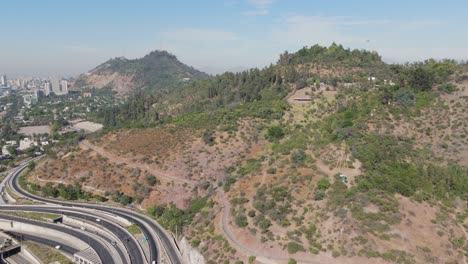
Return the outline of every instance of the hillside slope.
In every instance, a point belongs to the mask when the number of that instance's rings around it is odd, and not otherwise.
[[[80,184],[90,191],[95,187],[108,198],[121,203],[122,193],[132,197],[134,204],[143,208],[169,230],[176,230],[201,252],[210,263],[231,263],[240,259],[246,263],[360,263],[466,263],[468,248],[466,233],[468,225],[468,169],[466,164],[468,149],[468,112],[466,108],[468,97],[468,66],[448,61],[429,61],[407,65],[386,65],[373,53],[346,50],[338,45],[326,48],[312,47],[297,54],[283,54],[278,64],[263,69],[234,74],[228,73],[206,80],[196,82],[158,98],[131,98],[122,110],[109,113],[120,124],[102,135],[82,141],[79,146],[61,149],[36,166],[29,179],[44,187],[46,181]],[[369,68],[374,66],[375,80],[366,75]],[[155,117],[154,112],[164,111],[168,114]]]
[[[194,80],[205,79],[210,76],[184,64],[178,60],[175,56],[165,51],[154,51],[141,58],[131,60],[122,57],[111,59],[93,69],[89,72],[78,77],[74,84],[73,89],[95,88],[100,89],[105,88],[109,88],[121,95],[128,94],[138,88],[157,90],[171,88],[185,81]]]

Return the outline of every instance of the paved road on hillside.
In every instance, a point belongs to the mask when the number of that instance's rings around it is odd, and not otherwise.
[[[72,247],[68,245],[64,244],[59,241],[56,241],[52,240],[42,237],[36,236],[22,232],[11,231],[7,231],[3,233],[5,233],[10,236],[20,241],[29,241],[33,242],[53,248],[58,245],[60,246],[60,251],[62,251],[70,255],[72,255],[80,251],[81,250]]]
[[[129,257],[132,264],[145,264],[144,254],[136,240],[122,227],[97,215],[92,215],[91,212],[81,211],[76,210],[74,211],[64,207],[52,206],[37,206],[33,207],[29,206],[21,206],[9,205],[7,206],[0,206],[0,211],[9,211],[32,212],[37,212],[59,214],[90,222],[99,227],[108,230],[118,238],[124,246],[127,252],[123,252],[119,249],[118,252],[122,260],[126,260],[126,253]],[[105,236],[101,236],[110,243],[112,242]],[[99,222],[95,221],[97,217],[101,220]]]
[[[136,224],[140,228],[147,239],[150,250],[150,258],[149,263],[160,263],[161,259],[157,247],[159,240],[165,248],[171,262],[174,264],[182,263],[180,253],[172,240],[166,232],[156,223],[148,217],[137,213],[133,211],[121,208],[106,206],[90,204],[76,203],[60,201],[39,197],[26,192],[19,186],[18,181],[19,176],[26,167],[26,164],[12,174],[10,178],[7,179],[11,188],[19,194],[32,200],[64,206],[70,206],[94,209],[111,213],[126,219]]]
[[[58,231],[69,235],[79,239],[87,242],[89,246],[93,248],[99,257],[102,263],[114,263],[112,255],[106,247],[100,242],[93,237],[69,228],[55,224],[46,223],[18,217],[10,215],[4,215],[0,214],[0,219],[12,221],[13,225],[16,222],[28,224]]]

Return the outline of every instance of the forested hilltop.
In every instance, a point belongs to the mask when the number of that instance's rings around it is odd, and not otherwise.
[[[59,195],[65,190],[77,190],[79,194],[66,197],[140,206],[168,230],[179,233],[178,241],[185,241],[198,251],[208,263],[263,263],[267,261],[284,263],[465,263],[468,252],[466,232],[468,227],[468,108],[468,65],[451,60],[432,60],[402,65],[385,63],[377,53],[363,50],[351,50],[333,43],[330,47],[313,46],[304,48],[294,53],[283,52],[275,65],[236,73],[226,73],[149,92],[140,88],[125,99],[124,103],[96,112],[94,118],[105,124],[105,130],[89,136],[78,145],[56,149],[31,172],[29,187],[37,193],[48,196]],[[59,179],[71,186],[88,186],[100,191],[98,196],[83,193],[82,189],[51,184]],[[52,181],[47,184],[34,180],[39,179]]]
[[[111,59],[98,66],[89,72],[78,77],[74,84],[73,88],[77,90],[90,89],[110,89],[120,95],[128,95],[138,89],[146,90],[148,93],[159,90],[172,88],[180,85],[181,83],[208,78],[208,75],[182,63],[173,55],[165,51],[154,51],[141,58],[137,59],[127,59],[122,57]]]

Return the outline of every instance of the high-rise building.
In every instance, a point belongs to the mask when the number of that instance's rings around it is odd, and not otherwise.
[[[7,81],[7,79],[6,75],[2,75],[0,78],[0,86],[4,86],[4,87],[8,86]]]
[[[49,82],[45,82],[44,85],[44,92],[45,96],[49,96],[51,92],[51,84]]]
[[[51,84],[52,92],[57,95],[59,95],[61,91],[60,90],[60,84],[58,79],[56,78],[51,78]]]
[[[68,84],[67,80],[61,80],[60,84],[60,88],[61,94],[68,94]]]

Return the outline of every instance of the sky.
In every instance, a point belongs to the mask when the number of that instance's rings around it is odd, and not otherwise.
[[[87,71],[111,58],[123,56],[131,59],[141,57],[153,50],[166,50],[177,56],[182,62],[212,74],[255,67],[262,67],[276,62],[281,52],[288,51],[293,52],[303,47],[318,44],[327,46],[334,42],[350,48],[367,49],[378,51],[386,62],[399,63],[435,58],[450,58],[460,60],[468,60],[468,0],[352,0],[205,0],[189,1],[173,0],[169,1],[155,0],[85,0],[75,1],[53,0],[1,0],[0,8],[0,73],[12,76],[74,76]]]

